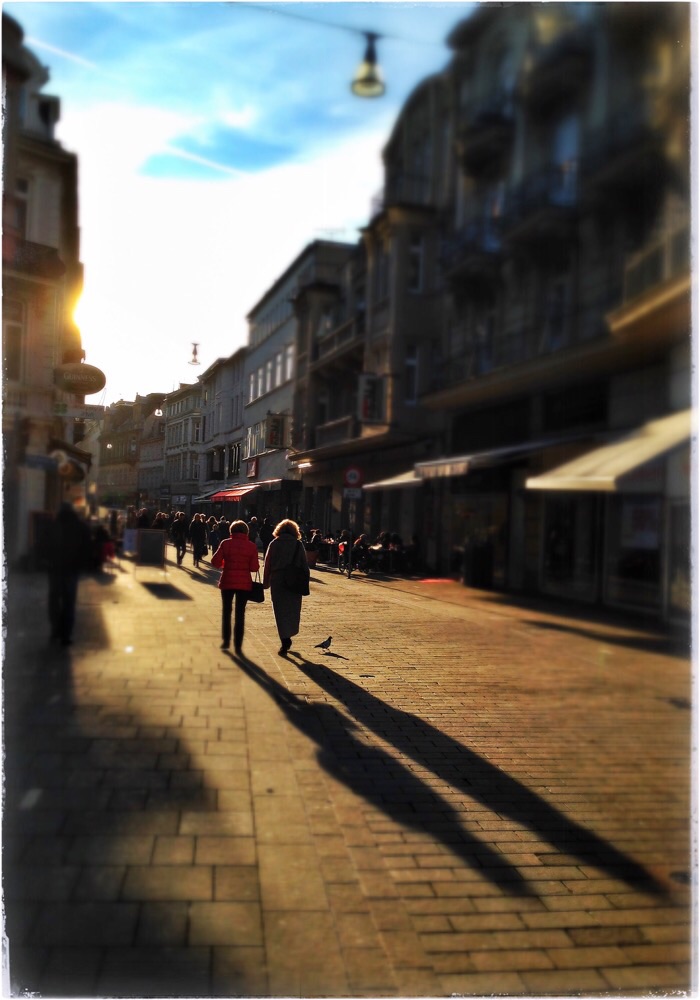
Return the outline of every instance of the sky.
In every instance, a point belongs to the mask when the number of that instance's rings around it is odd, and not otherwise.
[[[306,245],[314,239],[357,240],[383,182],[381,152],[404,102],[419,81],[447,66],[451,54],[444,41],[452,27],[471,12],[474,4],[458,2],[227,2],[33,2],[22,0],[3,4],[25,31],[25,43],[51,73],[43,92],[61,98],[61,115],[55,137],[79,158],[79,202],[84,288],[76,315],[88,363],[98,366],[108,378],[105,390],[85,401],[106,404],[152,392],[170,392],[182,382],[194,382],[217,358],[229,356],[247,342],[247,314]],[[382,98],[362,99],[351,94],[350,82],[365,49],[364,31],[379,33],[378,56],[387,88]],[[196,342],[200,367],[188,364]]]

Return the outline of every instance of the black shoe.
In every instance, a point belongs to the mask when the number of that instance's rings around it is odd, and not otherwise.
[[[228,650],[230,647],[230,641],[228,642],[222,642],[220,648],[223,650]]]

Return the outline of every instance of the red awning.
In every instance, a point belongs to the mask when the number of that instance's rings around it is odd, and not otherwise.
[[[237,501],[245,495],[258,487],[257,485],[253,485],[249,486],[243,486],[233,489],[226,490],[218,492],[209,498],[211,502],[222,501],[226,501],[230,502]]]

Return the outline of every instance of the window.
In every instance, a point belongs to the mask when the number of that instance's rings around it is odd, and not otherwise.
[[[404,400],[407,405],[415,405],[417,401],[418,363],[418,349],[417,345],[411,345],[406,347],[404,363],[405,367],[404,388]]]
[[[241,444],[236,444],[229,447],[229,476],[233,477],[240,475],[241,459]]]
[[[275,386],[280,386],[283,380],[282,376],[283,368],[283,352],[277,352],[275,359]]]
[[[255,398],[255,373],[251,372],[249,376],[249,384],[248,403],[252,402]]]
[[[194,442],[199,442],[201,439],[201,424],[200,420],[193,420],[193,436],[192,438]]]
[[[407,283],[408,291],[413,292],[421,292],[423,289],[423,251],[424,243],[422,234],[413,234],[410,239],[408,251],[408,279]]]
[[[4,378],[12,380],[20,380],[22,376],[23,318],[24,312],[22,303],[18,301],[5,299],[3,303],[3,362]]]
[[[263,366],[260,366],[257,371],[257,390],[256,394],[258,397],[262,395],[264,391],[264,370]]]
[[[266,365],[265,388],[265,392],[270,392],[273,387],[273,360],[271,359],[267,361]]]
[[[284,373],[285,381],[291,380],[293,373],[294,345],[290,344],[285,347],[285,371]]]

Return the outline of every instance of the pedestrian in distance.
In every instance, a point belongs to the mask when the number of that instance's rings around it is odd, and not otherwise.
[[[183,511],[178,511],[173,520],[170,531],[171,538],[176,549],[177,566],[181,566],[184,555],[186,551],[188,534],[188,529],[185,515]]]
[[[89,527],[78,515],[70,503],[63,503],[50,527],[47,552],[49,577],[48,608],[52,642],[60,642],[63,646],[71,645],[80,574],[91,568],[92,550],[92,541]]]
[[[257,516],[253,516],[248,524],[249,532],[249,540],[254,543],[257,543],[259,532],[259,526]]]
[[[211,560],[211,565],[222,570],[218,585],[221,591],[222,603],[222,649],[229,649],[231,642],[231,627],[232,611],[235,598],[235,611],[233,633],[234,649],[236,653],[240,654],[244,637],[246,605],[252,590],[252,574],[259,571],[259,562],[257,546],[248,538],[248,526],[243,520],[237,520],[230,525],[229,538],[222,540]]]
[[[292,644],[292,637],[299,633],[302,601],[302,595],[291,590],[285,584],[284,571],[292,565],[302,567],[306,570],[307,578],[310,574],[298,524],[289,518],[278,523],[273,532],[273,538],[267,550],[264,563],[263,586],[270,589],[274,615],[281,644],[278,654],[285,657]]]
[[[269,517],[265,517],[259,531],[259,537],[263,550],[263,554],[265,554],[269,545],[273,538],[274,529]]]
[[[195,514],[190,524],[189,533],[193,554],[193,563],[196,569],[199,567],[199,563],[206,553],[207,543],[206,526],[205,519],[203,514]]]

